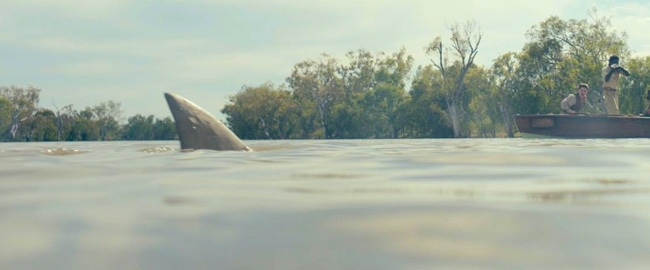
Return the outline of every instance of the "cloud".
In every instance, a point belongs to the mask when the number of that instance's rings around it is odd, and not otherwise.
[[[203,52],[189,52],[178,58],[168,58],[156,68],[168,78],[187,81],[218,81],[223,80],[228,81],[239,80],[242,84],[261,83],[267,80],[275,79],[282,80],[289,75],[294,64],[309,59],[318,58],[322,52],[329,48],[318,46],[306,46],[302,47],[282,47],[260,48],[248,50],[221,52],[217,51]]]
[[[543,18],[562,9],[567,1],[558,1],[552,4],[544,3],[513,1],[490,2],[488,6],[476,1],[455,1],[443,4],[435,1],[423,1],[407,0],[401,1],[385,0],[369,2],[363,1],[322,1],[298,2],[286,0],[274,1],[223,1],[187,0],[184,5],[206,5],[213,8],[226,6],[230,9],[236,7],[248,10],[249,14],[233,18],[232,25],[238,25],[238,21],[260,21],[258,31],[243,32],[239,29],[228,29],[226,33],[219,25],[207,26],[197,34],[179,33],[178,37],[160,30],[169,29],[169,25],[154,25],[142,20],[125,19],[116,15],[110,21],[92,22],[98,24],[108,24],[121,21],[124,25],[115,27],[101,26],[98,30],[106,30],[100,36],[87,31],[70,32],[64,29],[68,25],[56,26],[45,33],[37,32],[13,39],[21,46],[54,52],[134,55],[155,58],[184,58],[189,54],[203,53],[208,59],[194,62],[209,63],[211,58],[230,59],[234,57],[242,58],[241,53],[283,47],[288,51],[313,53],[305,47],[312,47],[316,44],[322,45],[322,51],[301,57],[315,57],[320,53],[342,54],[346,51],[360,49],[391,51],[407,45],[409,53],[421,53],[423,47],[437,35],[447,35],[446,25],[459,21],[476,20],[485,32],[486,40],[494,40],[493,35],[502,43],[515,39],[521,41],[526,29],[536,22],[531,18]],[[98,5],[109,10],[124,9],[134,5],[135,1],[114,1],[102,0]],[[66,0],[52,4],[59,8],[70,8],[74,11],[84,10],[84,1]],[[50,1],[40,0],[29,0],[21,5],[39,5]],[[139,28],[140,36],[123,35],[130,32],[129,28]],[[505,23],[508,28],[516,27],[516,31],[502,31]],[[273,26],[265,26],[269,22],[278,22]],[[510,21],[521,21],[515,26]],[[222,56],[229,53],[240,56]],[[191,17],[192,13],[180,16]],[[240,61],[229,61],[235,65]],[[175,1],[162,1],[167,4]],[[36,31],[30,28],[22,30]]]
[[[328,48],[319,46],[289,47],[279,47],[247,49],[238,50],[234,49],[224,50],[215,45],[208,39],[178,39],[162,40],[150,39],[103,41],[76,40],[59,38],[43,38],[31,42],[27,45],[36,50],[78,55],[83,55],[84,61],[68,63],[59,63],[47,68],[48,72],[71,75],[91,75],[112,74],[130,72],[136,69],[135,65],[144,62],[150,62],[149,70],[167,78],[183,80],[211,80],[229,78],[235,76],[252,76],[250,74],[275,72],[279,66],[287,65],[287,61],[299,61],[296,55],[317,55]],[[113,58],[110,62],[105,58]]]
[[[171,53],[177,51],[202,50],[211,45],[209,40],[173,38],[165,39],[147,38],[131,39],[108,38],[100,40],[93,40],[86,38],[77,38],[47,37],[45,38],[39,38],[32,41],[26,42],[22,45],[37,49],[46,50],[54,52],[96,53],[103,53],[143,56],[154,57]]]
[[[10,4],[10,8],[5,10],[11,11],[26,12],[24,13],[46,10],[50,12],[62,15],[80,18],[97,18],[113,16],[116,13],[122,8],[128,7],[129,0],[94,0],[90,1],[80,0],[58,0],[54,1],[48,0],[22,0],[18,1],[14,1]]]
[[[174,61],[174,60],[165,61],[163,66],[159,67],[163,73],[170,77],[178,79],[191,81],[200,80],[228,79],[234,76],[238,77],[247,76],[266,70],[272,70],[283,63],[281,55],[275,54],[270,54],[262,51],[256,52],[222,53],[194,54],[187,55]]]
[[[138,68],[121,62],[106,60],[97,60],[93,61],[86,61],[45,67],[45,71],[50,73],[62,75],[73,76],[118,76],[138,71]]]
[[[650,8],[647,4],[633,3],[618,3],[609,9],[599,8],[599,14],[603,10],[605,11],[603,15],[610,16],[614,28],[620,31],[625,31],[628,35],[628,43],[634,55],[642,56],[646,56],[650,55],[650,48],[645,44],[650,44],[650,37],[647,33],[647,29],[650,28]]]

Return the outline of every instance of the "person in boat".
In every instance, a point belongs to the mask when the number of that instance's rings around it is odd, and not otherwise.
[[[608,114],[620,114],[619,110],[618,101],[618,83],[620,74],[623,74],[625,76],[629,76],[630,74],[627,70],[620,66],[619,65],[619,56],[614,55],[609,58],[608,65],[602,69],[602,75],[604,83],[602,87],[603,89],[603,97],[605,101],[606,110]]]
[[[585,83],[580,83],[578,86],[578,92],[574,94],[571,94],[562,100],[561,105],[563,112],[574,115],[580,113],[588,113],[586,114],[594,113],[598,113],[592,105],[588,102],[587,95],[589,91],[589,85]]]

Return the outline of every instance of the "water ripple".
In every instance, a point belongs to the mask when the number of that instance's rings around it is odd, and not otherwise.
[[[50,155],[55,156],[63,156],[70,155],[83,154],[89,152],[76,149],[61,148],[57,148],[55,149],[46,149],[41,151],[42,154]]]
[[[152,154],[154,153],[158,153],[174,151],[172,148],[166,147],[153,147],[155,148],[151,148],[141,149],[140,152]]]

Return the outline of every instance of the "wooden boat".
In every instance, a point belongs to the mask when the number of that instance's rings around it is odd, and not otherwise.
[[[564,115],[546,114],[544,115],[516,115],[515,119],[520,133],[525,136],[529,134],[554,137],[573,138],[650,138],[650,117],[645,117],[633,115]]]

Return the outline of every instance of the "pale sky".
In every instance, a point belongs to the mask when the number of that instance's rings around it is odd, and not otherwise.
[[[628,43],[634,55],[650,55],[650,2],[637,0],[601,1],[567,0],[454,0],[382,0],[368,1],[346,0],[273,0],[265,1],[243,0],[0,0],[0,86],[34,86],[42,89],[39,106],[52,109],[71,104],[78,110],[110,100],[121,102],[125,118],[140,113],[161,118],[171,116],[163,96],[165,91],[174,92],[191,100],[223,119],[219,111],[243,85],[256,86],[268,81],[278,85],[284,83],[294,64],[309,59],[318,59],[323,52],[343,60],[346,52],[361,49],[373,52],[393,53],[404,47],[416,60],[415,66],[429,64],[423,48],[437,36],[447,40],[449,36],[448,25],[473,19],[480,27],[484,37],[475,63],[488,67],[497,56],[510,51],[520,52],[525,41],[526,30],[555,14],[565,20],[587,18],[589,8],[596,7],[599,14],[611,17],[614,29],[628,33]]]

